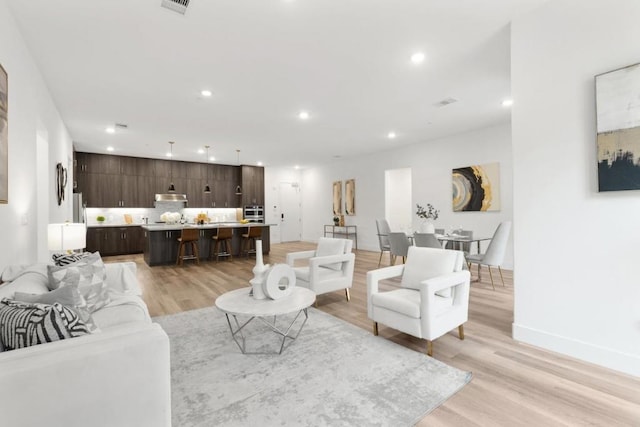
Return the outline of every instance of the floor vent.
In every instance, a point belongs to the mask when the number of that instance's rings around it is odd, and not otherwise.
[[[191,0],[162,0],[161,6],[166,8],[184,15],[189,4]]]

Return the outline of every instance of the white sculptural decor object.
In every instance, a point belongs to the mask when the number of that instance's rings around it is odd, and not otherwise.
[[[263,261],[262,244],[261,240],[257,239],[255,242],[256,248],[256,264],[252,270],[254,274],[254,278],[249,281],[252,286],[252,294],[255,299],[266,299],[267,297],[263,289],[263,285],[265,272],[269,269],[269,265],[264,265]]]
[[[252,294],[255,299],[265,299],[269,298],[274,300],[288,296],[295,285],[296,279],[293,269],[288,264],[277,264],[271,267],[263,264],[262,244],[262,240],[256,240],[256,264],[253,269],[254,277],[250,282],[252,289]]]

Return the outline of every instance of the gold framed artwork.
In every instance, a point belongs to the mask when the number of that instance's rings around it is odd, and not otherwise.
[[[345,181],[345,211],[346,215],[355,215],[355,179],[350,179]]]
[[[453,169],[452,174],[452,179],[453,189],[452,193],[453,209],[454,212],[466,211],[500,211],[501,207],[500,202],[500,183],[499,162],[472,166]]]
[[[342,199],[342,181],[334,181],[333,184],[333,215],[341,215]]]
[[[4,204],[8,204],[8,75],[4,68],[0,64],[0,203]]]

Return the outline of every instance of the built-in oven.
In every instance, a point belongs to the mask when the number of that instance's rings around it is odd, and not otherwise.
[[[243,217],[250,222],[264,223],[264,207],[260,205],[245,205],[243,211]]]

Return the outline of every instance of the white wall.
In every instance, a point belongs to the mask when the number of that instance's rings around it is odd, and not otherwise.
[[[501,221],[512,220],[512,161],[510,125],[506,124],[413,145],[396,148],[388,151],[341,160],[324,166],[303,171],[303,240],[314,241],[323,234],[323,224],[332,224],[332,182],[352,178],[356,179],[356,216],[345,216],[345,223],[358,225],[358,249],[379,250],[375,220],[385,216],[385,169],[412,168],[413,229],[418,229],[419,221],[415,213],[415,203],[423,205],[430,203],[440,210],[440,217],[434,223],[437,228],[460,227],[473,230],[476,236],[491,236]],[[452,212],[452,168],[492,162],[500,162],[502,211],[498,212]],[[513,264],[513,251],[510,243],[504,265],[510,269]]]
[[[640,235],[640,191],[597,193],[596,141],[594,75],[639,62],[640,4],[637,0],[555,0],[512,23],[512,95],[515,100],[512,115],[514,164],[515,260],[515,307],[514,338],[629,373],[640,376],[640,277],[638,270]]]
[[[42,78],[24,42],[5,0],[0,0],[0,62],[8,73],[9,85],[9,204],[0,205],[0,224],[2,224],[2,239],[3,243],[0,247],[0,270],[11,264],[35,262],[39,256],[49,255],[45,250],[47,242],[46,235],[38,234],[37,222],[39,209],[44,209],[49,211],[47,222],[61,222],[71,218],[71,198],[67,197],[63,205],[58,207],[55,195],[53,178],[56,163],[60,162],[67,167],[72,156],[72,142],[51,98]],[[47,140],[48,150],[49,180],[36,180],[36,143],[38,135]],[[47,200],[37,200],[36,185],[45,185],[50,196]],[[72,169],[69,169],[69,183],[72,182]],[[71,184],[67,188],[67,196],[71,193]]]
[[[391,230],[411,231],[413,218],[412,187],[412,172],[410,168],[403,168],[401,169],[393,169],[385,171],[385,186],[384,190],[385,204],[385,214],[384,216],[387,220]]]

